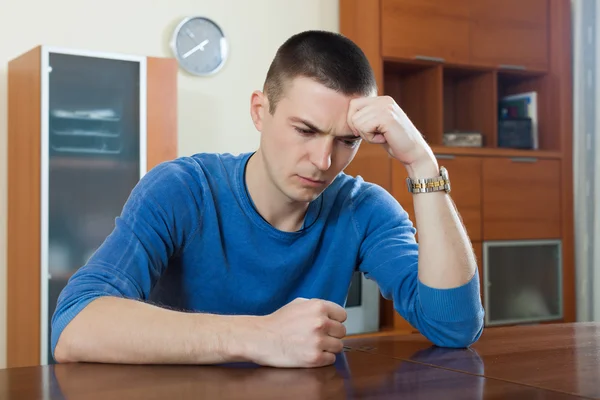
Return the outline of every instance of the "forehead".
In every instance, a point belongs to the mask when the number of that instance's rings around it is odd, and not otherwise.
[[[332,120],[345,120],[347,115],[350,102],[352,98],[359,97],[355,95],[351,96],[338,92],[323,85],[310,78],[302,77],[298,77],[286,83],[282,98],[277,108],[281,105],[288,117],[292,114],[304,114],[304,117],[312,119],[322,124],[327,124],[333,122]]]

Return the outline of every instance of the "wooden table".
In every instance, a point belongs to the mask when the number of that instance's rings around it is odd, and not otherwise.
[[[580,324],[576,325],[547,325],[488,329],[471,349],[443,349],[434,347],[419,335],[382,337],[346,340],[346,349],[332,366],[315,369],[275,369],[246,364],[215,366],[146,366],[83,364],[73,364],[0,370],[0,399],[183,399],[187,398],[268,399],[328,399],[365,398],[376,399],[409,398],[476,399],[491,398],[540,398],[549,399],[600,398],[600,324]]]

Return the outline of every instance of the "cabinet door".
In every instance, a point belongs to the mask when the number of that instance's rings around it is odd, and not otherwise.
[[[352,162],[347,166],[344,172],[352,176],[360,175],[365,181],[376,184],[391,192],[390,181],[390,157],[380,144],[371,144],[363,143]]]
[[[523,159],[513,158],[490,158],[483,161],[483,240],[547,239],[560,237],[561,232],[560,225],[560,160]]]
[[[472,23],[470,31],[471,37],[470,45],[471,59],[472,63],[512,68],[542,70],[547,69],[548,57],[548,0],[472,0],[471,7],[471,17]]]
[[[472,241],[481,241],[481,159],[474,157],[456,157],[452,156],[438,155],[438,164],[448,169],[451,182],[451,195],[466,228],[469,236]],[[392,174],[392,187],[394,196],[408,213],[414,225],[416,222],[413,204],[413,197],[427,195],[427,194],[411,195],[407,190],[405,180],[407,176],[405,168],[401,163],[393,161]]]
[[[51,71],[48,75],[48,114],[43,117],[47,119],[48,148],[43,148],[47,157],[47,165],[42,163],[48,190],[42,196],[47,199],[47,207],[42,214],[42,221],[47,221],[47,231],[42,230],[42,249],[46,249],[47,259],[42,258],[43,267],[42,278],[47,274],[47,297],[43,300],[47,307],[47,319],[42,326],[42,335],[47,338],[47,348],[42,350],[42,363],[53,361],[50,351],[50,324],[60,293],[74,273],[83,266],[114,228],[115,221],[132,190],[146,169],[146,153],[141,141],[145,141],[145,99],[141,97],[140,87],[145,84],[142,72],[145,67],[145,58],[124,60],[73,54],[49,53],[48,60]]]
[[[436,0],[382,0],[381,18],[382,52],[383,57],[392,58],[432,58],[454,63],[469,63],[469,0],[452,0],[452,7],[448,7],[445,2]]]

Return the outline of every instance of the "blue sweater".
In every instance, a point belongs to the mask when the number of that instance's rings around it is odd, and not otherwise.
[[[478,273],[466,285],[452,289],[433,289],[418,281],[418,246],[415,240],[415,230],[407,214],[394,198],[381,187],[341,173],[327,189],[309,205],[302,230],[295,232],[279,231],[266,222],[255,209],[245,186],[245,167],[251,153],[239,155],[200,154],[163,163],[149,171],[135,187],[116,221],[114,230],[83,267],[73,275],[59,297],[57,307],[52,319],[51,346],[53,355],[58,338],[65,327],[90,301],[102,296],[116,296],[135,299],[182,310],[220,314],[267,315],[298,297],[326,299],[344,306],[353,273],[357,268],[378,284],[384,298],[392,299],[396,311],[436,345],[447,347],[465,347],[477,340],[483,330],[483,311],[480,299]]]

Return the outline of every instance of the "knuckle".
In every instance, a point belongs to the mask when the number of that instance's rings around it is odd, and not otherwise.
[[[313,325],[315,330],[318,331],[319,331],[325,328],[326,322],[324,318],[317,318]]]
[[[326,313],[327,308],[325,302],[321,300],[316,300],[315,302],[315,306],[314,306],[317,312],[321,314]]]

